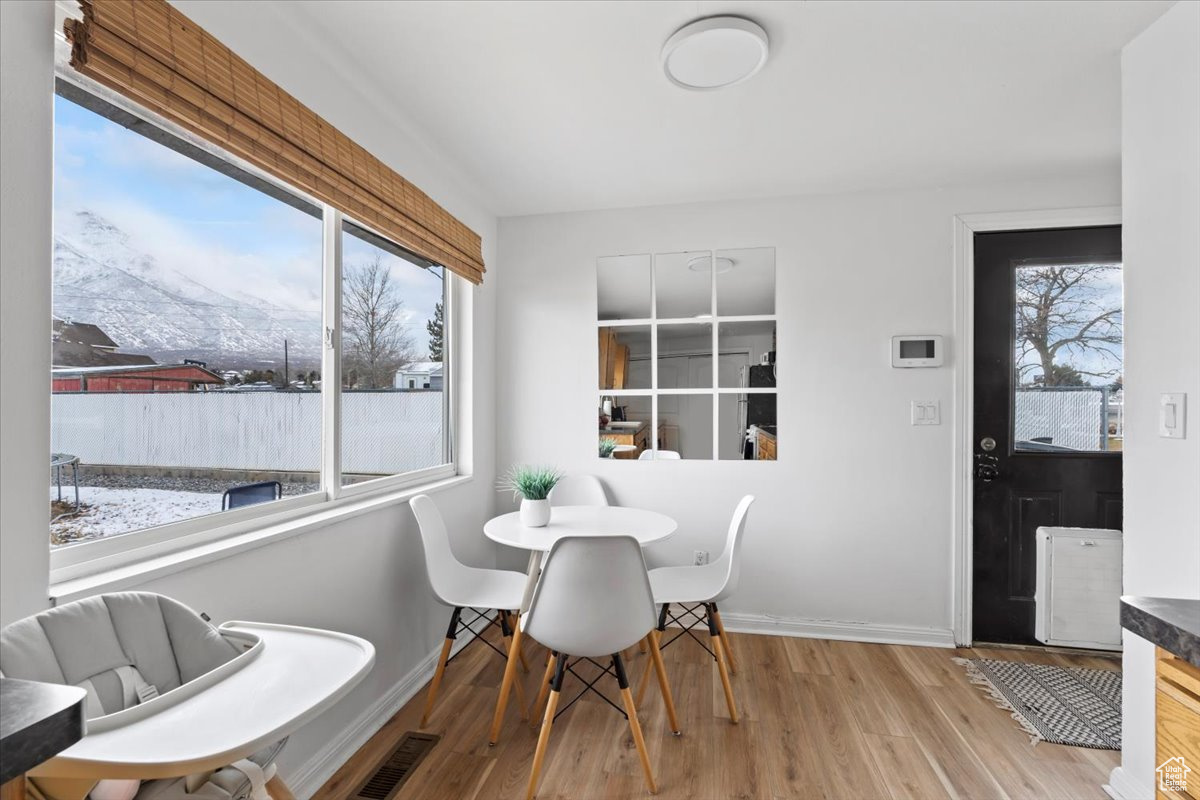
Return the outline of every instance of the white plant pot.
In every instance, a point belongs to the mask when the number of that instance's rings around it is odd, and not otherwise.
[[[545,527],[550,520],[551,512],[550,504],[548,499],[538,500],[522,499],[520,506],[520,522],[527,527]]]

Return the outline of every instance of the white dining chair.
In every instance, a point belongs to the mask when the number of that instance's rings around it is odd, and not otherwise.
[[[661,450],[655,451],[647,450],[643,450],[639,456],[638,460],[680,460],[681,456],[679,452],[670,450]]]
[[[550,550],[529,610],[520,623],[520,631],[551,649],[543,684],[548,695],[526,795],[527,800],[534,798],[558,707],[564,676],[583,660],[609,672],[601,659],[611,662],[611,674],[615,677],[649,792],[655,793],[657,789],[629,684],[621,652],[640,640],[647,639],[667,706],[670,724],[676,735],[679,729],[661,657],[651,632],[655,624],[655,606],[640,545],[634,536],[591,537],[578,536],[559,539]],[[580,695],[588,691],[599,692],[588,684]],[[510,658],[506,684],[514,664]],[[502,687],[502,700],[507,689]]]
[[[725,547],[719,558],[705,565],[656,568],[648,572],[655,602],[660,608],[656,635],[650,638],[661,640],[664,634],[668,617],[684,630],[661,644],[663,648],[684,635],[690,636],[707,649],[706,645],[690,631],[699,624],[708,624],[711,648],[710,653],[717,662],[731,721],[736,724],[739,719],[729,677],[730,672],[736,673],[736,662],[718,610],[718,604],[736,591],[740,575],[741,550],[748,511],[755,499],[753,495],[745,495],[736,506],[727,533]],[[647,669],[638,687],[637,702],[642,703],[649,676]],[[670,606],[679,604],[688,618],[681,620],[670,613]]]
[[[605,489],[601,481],[594,475],[583,474],[565,476],[558,481],[550,492],[549,498],[551,506],[565,506],[569,505],[590,506],[606,506],[610,505]],[[639,653],[647,653],[645,641],[639,641]]]
[[[604,486],[597,476],[586,474],[564,476],[556,483],[549,495],[550,506],[565,506],[569,505],[588,506],[606,506],[610,505]]]
[[[410,506],[418,523],[430,584],[438,600],[453,609],[437,666],[429,690],[420,724],[423,729],[428,722],[457,635],[466,631],[473,635],[467,646],[479,639],[501,655],[506,661],[514,651],[523,661],[523,653],[516,648],[517,640],[515,631],[528,576],[516,571],[478,568],[465,565],[453,554],[442,514],[428,495],[417,495],[410,500]],[[493,625],[500,626],[504,650],[481,636]],[[463,619],[463,611],[476,615],[468,621]],[[518,682],[517,691],[520,698],[523,691]],[[482,621],[484,625],[478,629],[474,627]]]

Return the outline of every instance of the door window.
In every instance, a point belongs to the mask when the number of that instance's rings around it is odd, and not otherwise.
[[[1017,262],[1014,271],[1014,397],[1013,401],[1014,449],[1019,452],[1081,452],[1120,451],[1123,438],[1123,321],[1122,266],[1118,260],[1077,262]]]

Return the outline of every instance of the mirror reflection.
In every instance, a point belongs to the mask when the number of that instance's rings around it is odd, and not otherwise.
[[[699,388],[711,388],[713,384],[712,361],[712,325],[707,323],[700,324],[659,325],[657,329],[658,343],[657,365],[658,371],[658,389]]]
[[[614,459],[777,460],[777,435],[775,249],[770,247],[747,248],[617,256],[599,259],[597,269],[598,303],[598,455]]]
[[[658,319],[677,319],[703,317],[712,317],[712,307],[711,252],[699,251],[655,255],[654,261],[655,290],[656,300],[656,315]]]
[[[719,395],[718,440],[718,458],[722,460],[768,460],[773,461],[777,459],[777,426],[775,420],[776,395],[772,394],[757,393],[735,394],[728,393]]]
[[[602,321],[622,319],[648,319],[651,315],[651,255],[645,254],[599,258],[597,269],[598,303],[598,319]]]
[[[775,314],[775,275],[774,248],[748,248],[744,249],[716,251],[716,293],[717,313],[722,316],[771,315]]]
[[[650,326],[605,326],[598,329],[599,367],[599,389],[604,390],[651,389],[650,350]]]
[[[677,454],[679,459],[711,460],[713,456],[713,394],[660,394],[658,398],[660,429],[658,452],[654,457],[658,460],[675,460]],[[644,454],[644,458],[652,458]]]
[[[648,395],[603,396],[599,410],[598,453],[601,458],[626,459],[638,459],[643,453],[652,451],[653,440],[658,437],[652,435],[652,397]]]
[[[720,322],[718,326],[718,349],[720,361],[719,388],[741,388],[752,385],[761,388],[774,387],[775,344],[776,336],[775,321]],[[769,367],[767,369],[751,369],[755,367]]]

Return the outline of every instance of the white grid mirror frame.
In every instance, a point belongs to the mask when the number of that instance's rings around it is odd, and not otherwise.
[[[642,254],[602,257],[597,261],[597,287],[604,281],[604,262],[609,258],[631,259],[636,258],[648,259],[650,274],[650,317],[605,319],[598,307],[597,320],[597,334],[603,329],[650,328],[650,389],[599,388],[597,407],[602,406],[605,399],[649,398],[651,406],[651,423],[648,449],[657,454],[659,448],[658,431],[662,415],[660,401],[664,396],[671,397],[687,395],[711,397],[712,447],[708,460],[720,460],[720,398],[725,395],[743,397],[750,394],[778,395],[778,387],[721,386],[718,364],[721,325],[732,323],[769,323],[774,327],[777,322],[777,314],[719,315],[718,284],[719,270],[711,268],[723,254],[735,250],[761,250],[770,252],[771,276],[770,280],[771,308],[775,310],[775,248],[769,247],[679,251],[671,253]],[[659,373],[660,329],[708,324],[710,340],[707,351],[712,357],[710,385],[701,387],[661,388]],[[660,317],[658,313],[660,291],[664,290],[658,268],[667,259],[677,259],[682,256],[687,264],[706,258],[709,265],[709,298],[708,313],[684,317]],[[597,374],[600,366],[597,350]]]

